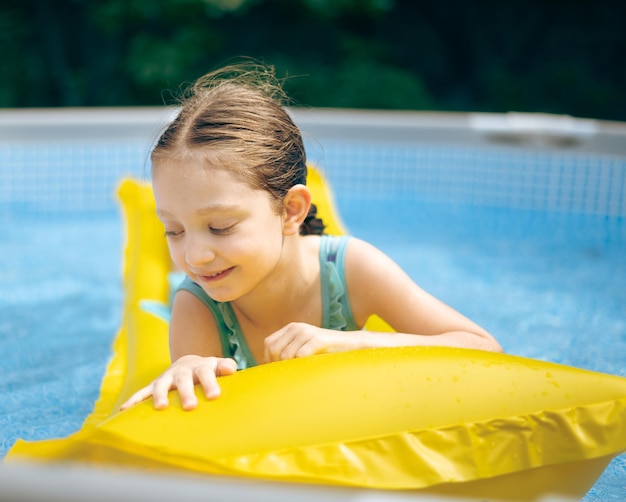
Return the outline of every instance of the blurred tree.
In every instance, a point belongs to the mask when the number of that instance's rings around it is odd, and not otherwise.
[[[626,121],[626,66],[623,61],[626,45],[622,24],[625,3],[607,0],[512,0],[508,2],[445,0],[217,0],[0,0],[0,107],[156,105],[173,101],[181,86],[236,56],[250,56],[275,65],[295,103],[314,106],[504,112],[508,110],[558,113]]]

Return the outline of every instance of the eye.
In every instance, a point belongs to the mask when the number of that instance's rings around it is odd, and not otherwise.
[[[180,231],[166,230],[164,234],[165,237],[168,238],[173,238],[178,236],[182,234],[183,232],[184,231]]]
[[[234,230],[236,225],[235,224],[224,227],[209,227],[210,232],[216,235],[226,235],[230,234]]]

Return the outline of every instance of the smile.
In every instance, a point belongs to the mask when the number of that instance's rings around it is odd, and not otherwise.
[[[222,279],[223,278],[230,274],[230,273],[234,268],[235,267],[231,267],[229,268],[212,274],[206,275],[197,275],[198,279],[202,281],[203,282],[211,282]]]

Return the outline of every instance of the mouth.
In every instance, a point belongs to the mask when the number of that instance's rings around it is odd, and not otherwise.
[[[225,278],[235,267],[231,267],[211,274],[206,275],[202,275],[198,274],[197,277],[199,280],[205,283],[214,282],[221,279]]]

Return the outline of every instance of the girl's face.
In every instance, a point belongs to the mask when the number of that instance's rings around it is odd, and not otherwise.
[[[210,297],[219,302],[233,301],[248,294],[268,279],[279,264],[283,245],[283,217],[273,209],[268,192],[254,190],[222,167],[213,168],[197,160],[187,161],[169,161],[155,161],[153,183],[158,217],[164,223],[171,255],[175,264],[203,288]]]

